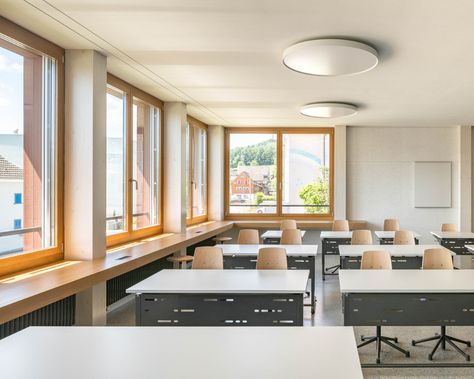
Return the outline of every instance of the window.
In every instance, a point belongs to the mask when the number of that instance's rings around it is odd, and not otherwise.
[[[21,229],[22,227],[22,223],[21,219],[14,219],[14,224],[13,228],[16,230]]]
[[[62,150],[61,140],[63,121],[60,116],[63,112],[63,63],[64,50],[0,17],[0,30],[8,30],[9,35],[0,34],[0,209],[0,275],[46,263],[62,257],[61,200],[58,195],[62,189],[61,177],[62,163],[58,158]]]
[[[207,126],[194,118],[188,116],[188,124],[186,132],[186,175],[187,181],[186,185],[187,217],[187,225],[193,224],[207,220]]]
[[[284,217],[291,216],[297,218],[333,218],[333,129],[328,128],[308,129],[241,129],[226,129],[226,216],[239,218],[250,217]]]
[[[108,244],[109,246],[135,239],[161,233],[161,162],[162,102],[111,75],[108,76],[107,105],[107,195],[106,205]]]
[[[14,196],[14,204],[22,204],[22,194],[20,193],[15,193]]]

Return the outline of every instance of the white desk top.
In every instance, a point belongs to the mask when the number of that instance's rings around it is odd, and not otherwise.
[[[0,341],[0,365],[3,378],[20,379],[106,379],[110,378],[119,379],[141,378],[146,379],[180,379],[184,378],[207,379],[237,379],[244,378],[277,379],[300,378],[341,379],[363,379],[353,331],[350,327],[194,327],[179,328],[167,327],[31,327]]]
[[[159,272],[131,287],[127,289],[127,293],[247,293],[258,294],[271,293],[304,293],[309,275],[309,270],[194,270],[190,269],[186,270],[170,270],[166,269]]]
[[[399,256],[410,257],[419,257],[423,256],[425,249],[442,248],[440,245],[340,245],[339,248],[339,252],[341,256],[362,256],[363,251],[375,250],[379,250],[388,251],[390,255],[395,257]],[[446,248],[453,256],[456,254],[447,249]]]
[[[393,239],[395,234],[395,232],[393,231],[375,231],[374,233],[378,239]],[[414,232],[413,231],[414,238],[419,238],[421,237],[418,233]]]
[[[474,270],[340,270],[339,274],[340,288],[342,293],[474,293]]]
[[[258,250],[262,248],[277,247],[285,248],[288,256],[316,256],[318,249],[318,245],[270,245],[266,244],[256,245],[223,244],[221,245],[216,245],[217,247],[221,247],[225,256],[233,255],[240,256],[257,256]]]
[[[321,240],[322,239],[348,239],[352,238],[352,232],[350,231],[322,231],[320,235]]]
[[[261,235],[262,240],[263,239],[270,238],[281,238],[282,231],[280,230],[269,230],[265,232]],[[306,232],[305,230],[301,230],[301,235],[303,238]]]
[[[431,232],[432,235],[441,239],[474,239],[474,233],[470,232]]]
[[[474,253],[474,245],[465,245],[465,247],[469,252]]]

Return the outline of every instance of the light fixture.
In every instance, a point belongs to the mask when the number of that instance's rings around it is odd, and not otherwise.
[[[287,48],[283,53],[283,63],[289,68],[295,71],[302,73],[321,76],[334,76],[355,74],[365,72],[370,70],[376,66],[378,62],[378,54],[376,50],[367,44],[350,40],[340,39],[316,39],[297,43]]]
[[[301,107],[300,112],[304,115],[311,117],[324,118],[332,118],[350,116],[356,114],[358,109],[356,105],[346,103],[330,102],[326,102],[324,103],[313,103],[305,105]]]

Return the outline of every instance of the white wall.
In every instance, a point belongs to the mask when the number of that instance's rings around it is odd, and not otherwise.
[[[434,241],[428,232],[440,229],[440,224],[446,222],[460,224],[460,178],[459,174],[460,162],[460,131],[459,127],[433,128],[423,128],[405,127],[401,128],[347,127],[347,211],[349,219],[367,220],[371,229],[379,231],[385,218],[396,218],[400,220],[401,228],[415,231],[422,235],[422,242],[430,243]],[[449,161],[453,162],[452,191],[452,208],[414,208],[413,179],[413,161]]]

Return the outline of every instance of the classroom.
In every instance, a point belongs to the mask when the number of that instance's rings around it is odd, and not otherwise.
[[[474,1],[412,0],[295,0],[0,0],[0,379],[220,379],[255,378],[281,379],[474,378],[474,239],[474,47]]]

